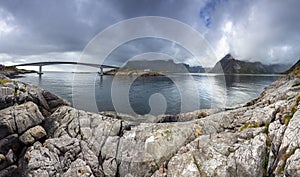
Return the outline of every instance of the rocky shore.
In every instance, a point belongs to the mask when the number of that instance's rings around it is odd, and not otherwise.
[[[2,75],[12,78],[16,77],[20,77],[20,74],[36,73],[37,73],[36,71],[32,70],[19,69],[15,68],[10,68],[12,69],[0,70],[0,75]]]
[[[111,112],[95,113],[86,112],[69,107],[67,102],[51,93],[40,88],[23,83],[12,81],[1,75],[0,95],[0,176],[133,176],[210,176],[235,177],[282,176],[300,176],[300,113],[299,109],[300,95],[300,81],[298,73],[292,73],[279,79],[265,89],[259,98],[250,102],[246,106],[230,110],[205,110],[177,115],[163,115],[142,120],[128,116]]]

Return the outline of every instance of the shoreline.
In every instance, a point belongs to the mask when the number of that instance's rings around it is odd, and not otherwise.
[[[15,78],[22,77],[24,77],[19,75],[23,74],[36,73],[37,73],[37,71],[31,70],[20,69],[14,68],[15,69],[4,70],[0,70],[0,76],[1,74],[12,79]]]

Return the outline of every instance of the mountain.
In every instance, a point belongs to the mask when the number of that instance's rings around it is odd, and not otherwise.
[[[163,71],[172,72],[183,73],[188,71],[189,72],[197,72],[195,73],[205,72],[204,68],[201,66],[189,66],[188,64],[180,63],[176,63],[172,60],[134,60],[132,61],[128,61],[123,68],[145,69],[148,69],[156,71]]]
[[[289,73],[293,71],[300,66],[300,58],[291,68],[286,71],[285,72],[285,73]]]
[[[260,62],[253,62],[241,61],[234,58],[233,58],[231,54],[228,54],[225,56],[218,62],[216,64],[210,71],[212,73],[217,73],[236,74],[257,74],[276,73],[280,73],[285,71],[288,67],[287,65],[277,64],[269,65],[265,65]]]

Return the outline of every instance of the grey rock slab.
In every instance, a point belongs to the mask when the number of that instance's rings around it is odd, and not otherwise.
[[[181,147],[196,137],[196,130],[200,127],[194,123],[188,123],[180,123],[174,124],[170,123],[158,124],[141,124],[124,133],[120,140],[118,148],[117,160],[120,161],[119,170],[119,174],[122,176],[129,174],[136,176],[151,176],[159,167],[161,163],[172,157],[179,149]]]
[[[31,102],[28,102],[21,105],[11,107],[1,110],[0,111],[0,118],[1,116],[0,123],[0,139],[1,139],[11,134],[16,133],[20,134],[24,132],[28,129],[41,123],[44,119],[38,108],[35,104]]]
[[[281,146],[280,146],[276,161],[276,167],[273,174],[280,175],[283,173],[283,169],[285,169],[285,165],[287,160],[286,158],[288,158],[285,156],[289,156],[293,155],[294,151],[300,147],[300,114],[299,110],[295,112],[295,113],[289,122],[289,123],[287,126],[283,136]]]
[[[1,139],[9,135],[15,133],[17,129],[14,116],[14,108],[12,107],[10,107],[3,110],[0,110],[0,118],[1,116],[0,123],[0,139]]]
[[[293,176],[297,177],[295,176],[300,176],[300,149],[297,149],[294,154],[290,156],[287,160],[286,165],[284,171],[285,171],[284,176],[288,177],[289,176]]]
[[[20,134],[26,131],[27,129],[42,123],[42,122],[44,119],[43,115],[42,115],[37,106],[32,102],[28,102],[18,106],[14,107],[14,116],[18,132]]]
[[[40,142],[35,142],[33,145],[28,148],[24,156],[24,160],[26,165],[23,172],[25,176],[36,176],[38,173],[38,171],[47,171],[49,175],[49,176],[53,176],[58,173],[62,171],[62,167],[59,159],[59,155],[58,154],[51,151],[47,148],[43,146]]]
[[[85,177],[94,177],[94,175],[92,173],[91,168],[87,165],[85,161],[81,159],[77,159],[71,163],[70,168],[61,176],[68,177],[72,176]]]
[[[264,161],[262,157],[266,156],[265,139],[265,135],[259,133],[253,138],[249,140],[245,139],[240,139],[240,133],[219,133],[221,134],[207,135],[202,135],[187,145],[182,147],[175,156],[172,157],[168,163],[167,176],[231,176],[263,176],[263,168],[262,164]],[[156,172],[154,176],[163,176],[161,170],[160,172]]]
[[[274,169],[275,167],[276,169],[276,159],[278,155],[284,133],[286,129],[286,126],[281,124],[279,120],[272,122],[269,126],[268,130],[269,134],[268,135],[271,142],[271,145],[269,155],[269,160],[267,169],[267,173],[270,174],[271,174]]]
[[[38,126],[33,127],[28,130],[19,137],[20,141],[27,145],[32,144],[36,141],[46,136],[47,134],[43,127],[38,125]]]

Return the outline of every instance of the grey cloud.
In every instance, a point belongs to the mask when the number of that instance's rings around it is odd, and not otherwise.
[[[300,18],[298,14],[300,6],[300,1],[294,0],[283,1],[279,0],[270,1],[266,0],[205,0],[201,1],[197,0],[95,0],[67,0],[63,1],[57,0],[48,1],[30,0],[26,1],[18,0],[9,1],[0,1],[0,55],[0,61],[18,62],[22,60],[32,60],[32,56],[39,56],[44,60],[52,59],[50,53],[55,53],[58,58],[68,60],[78,60],[77,56],[73,58],[66,57],[65,52],[72,52],[80,53],[93,37],[108,26],[125,19],[142,16],[161,16],[173,18],[188,24],[205,36],[219,58],[230,52],[239,58],[244,60],[261,61],[265,63],[287,62],[292,63],[300,57],[300,43]],[[125,59],[146,52],[160,52],[172,55],[192,63],[191,56],[181,47],[170,41],[145,39],[128,42],[114,51],[106,60],[116,64],[123,63]],[[4,29],[2,23],[11,28],[10,32]],[[207,63],[211,66],[215,63]]]

